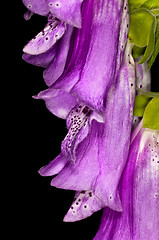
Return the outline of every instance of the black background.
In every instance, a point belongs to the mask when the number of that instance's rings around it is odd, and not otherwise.
[[[14,66],[14,70],[11,77],[15,79],[14,86],[17,91],[15,99],[16,103],[16,109],[17,113],[15,134],[13,140],[15,142],[16,132],[19,139],[19,142],[13,150],[18,157],[14,160],[14,184],[11,184],[15,190],[11,197],[15,199],[14,214],[12,221],[18,221],[14,230],[15,234],[23,234],[21,240],[27,235],[36,239],[40,237],[46,239],[67,239],[71,240],[75,239],[92,240],[99,227],[100,221],[102,214],[102,210],[94,214],[90,217],[81,221],[73,223],[66,223],[62,221],[72,202],[74,196],[74,192],[54,188],[50,186],[51,177],[41,177],[38,173],[39,168],[45,165],[59,154],[60,150],[60,144],[67,132],[65,121],[54,116],[47,110],[43,101],[33,99],[32,96],[37,94],[38,92],[47,88],[42,77],[43,69],[28,64],[21,59],[23,48],[29,40],[33,38],[38,32],[42,30],[46,23],[45,17],[34,15],[30,21],[24,21],[23,14],[27,11],[21,1],[17,1],[14,9],[15,33],[13,37],[15,41],[14,48],[15,53],[12,57],[12,61]],[[152,68],[152,91],[159,91],[158,85],[159,79],[159,62],[157,59]]]

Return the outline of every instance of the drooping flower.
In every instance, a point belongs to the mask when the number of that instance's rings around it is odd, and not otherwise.
[[[147,240],[151,239],[153,240],[157,240],[159,235],[159,227],[158,229],[159,221],[159,131],[146,128],[142,128],[142,120],[138,126],[135,130],[132,136],[131,145],[128,161],[121,180],[120,187],[120,192],[122,203],[123,210],[122,213],[117,212],[112,210],[108,208],[105,208],[103,214],[100,227],[98,232],[93,240],[122,240]]]
[[[135,66],[131,54],[131,45],[128,43],[120,70],[118,74],[117,80],[112,86],[107,96],[105,106],[105,113],[104,117],[105,123],[100,122],[94,110],[80,103],[71,111],[67,118],[68,134],[62,143],[61,147],[62,153],[48,165],[40,170],[40,174],[44,176],[49,176],[59,173],[52,181],[50,185],[60,188],[68,189],[77,191],[76,196],[77,198],[75,202],[71,207],[64,219],[66,221],[76,221],[91,215],[93,212],[97,211],[103,207],[108,206],[117,211],[121,211],[122,209],[120,199],[118,192],[118,184],[127,159],[129,149],[131,128],[132,127],[133,113],[133,108],[135,93]],[[51,100],[54,109],[58,108],[53,97],[50,101],[51,106]]]
[[[36,39],[32,40],[24,49],[30,48],[30,53],[33,51],[35,54],[37,48],[39,52],[39,43],[42,47],[43,50],[45,45],[47,50],[47,51],[37,55],[24,55],[23,57],[26,61],[40,65],[46,66],[47,68],[44,72],[44,79],[47,85],[56,91],[56,96],[59,89],[66,92],[69,92],[81,100],[88,106],[100,112],[104,112],[104,99],[112,84],[116,79],[122,60],[126,44],[128,32],[129,20],[128,7],[127,0],[121,1],[111,1],[99,0],[101,1],[93,0],[94,1],[85,0],[82,5],[82,29],[72,28],[66,24],[61,23],[63,27],[66,26],[67,30],[64,34],[62,31],[63,38],[57,41],[55,45],[51,46],[52,40],[49,44],[46,40],[47,33],[43,35],[43,31],[38,35]],[[61,33],[61,29],[58,24],[53,32],[57,27]],[[33,50],[31,46],[35,46],[36,50]],[[36,41],[36,45],[32,45],[34,41]],[[52,18],[57,22],[59,20]],[[48,33],[52,36],[52,32]],[[48,29],[48,24],[45,28]],[[54,33],[54,39],[56,34]]]
[[[39,14],[48,17],[48,22],[44,29],[38,34],[24,47],[23,52],[24,50],[23,58],[25,61],[34,65],[39,66],[46,68],[52,62],[52,70],[54,73],[54,77],[55,81],[62,74],[65,65],[70,44],[70,40],[72,32],[74,27],[81,27],[81,6],[82,2],[81,0],[69,1],[57,1],[51,0],[53,1],[45,0],[41,1],[37,0],[23,0],[23,2],[29,10],[25,15],[25,19],[28,20],[33,13]]]

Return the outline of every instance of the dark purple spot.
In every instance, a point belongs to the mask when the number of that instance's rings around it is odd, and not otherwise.
[[[89,108],[87,106],[81,111],[85,114],[87,113]]]
[[[142,85],[140,85],[140,88],[142,88]]]
[[[82,192],[81,190],[81,194],[85,194],[85,193],[84,189]]]
[[[89,196],[92,197],[92,192],[89,192]]]
[[[133,86],[133,83],[131,83],[131,86]]]

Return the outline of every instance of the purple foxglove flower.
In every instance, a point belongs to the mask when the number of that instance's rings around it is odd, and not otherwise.
[[[61,105],[61,109],[65,107],[65,111],[60,109],[60,102],[58,106],[59,94],[56,100],[54,96],[55,92],[49,89],[48,91],[40,94],[45,94],[44,99],[49,99],[49,109],[55,113],[57,111],[67,116],[67,121],[68,133],[61,146],[61,154],[54,160],[40,170],[39,173],[44,176],[58,175],[52,180],[51,185],[60,188],[68,189],[77,191],[76,195],[77,199],[73,204],[64,219],[66,221],[76,221],[90,216],[93,212],[97,211],[103,207],[107,206],[117,211],[122,211],[120,199],[118,191],[118,184],[127,159],[130,141],[130,137],[133,115],[133,108],[135,93],[135,66],[131,54],[131,45],[128,43],[120,70],[117,79],[112,86],[106,99],[104,117],[105,123],[102,123],[102,118],[92,109],[91,109],[83,103],[75,104],[75,97],[70,95],[72,98],[72,102],[66,101],[70,99],[68,94],[65,98],[65,105]],[[66,113],[71,105],[75,105],[68,115]]]
[[[142,120],[138,126],[133,133],[132,138],[128,161],[121,180],[120,187],[120,193],[122,202],[122,206],[123,210],[121,213],[114,211],[105,207],[99,230],[94,239],[95,240],[147,240],[151,239],[153,240],[157,240],[159,235],[159,166],[159,131],[157,131],[145,128],[142,128]]]
[[[58,81],[56,76],[60,76],[55,72],[54,62],[51,62],[48,67],[44,72],[44,79],[47,85],[51,86],[48,94],[48,90],[40,94],[39,93],[39,98],[45,98],[46,103],[50,101],[49,96],[52,98],[50,92],[52,89],[53,95],[58,95],[54,93],[60,91],[68,92],[91,108],[102,114],[104,113],[104,99],[111,86],[116,80],[120,66],[122,61],[126,43],[127,41],[128,27],[129,21],[127,1],[116,1],[94,0],[92,1],[88,0],[83,2],[82,9],[82,20],[83,24],[81,29],[74,29],[71,38],[71,46],[68,53],[66,62],[63,73]]]

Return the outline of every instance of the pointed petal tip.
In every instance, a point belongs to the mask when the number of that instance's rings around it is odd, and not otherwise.
[[[69,212],[68,212],[63,219],[63,222],[74,222],[82,220],[86,218],[88,217],[86,216],[87,217],[82,217],[78,215],[75,216]]]

